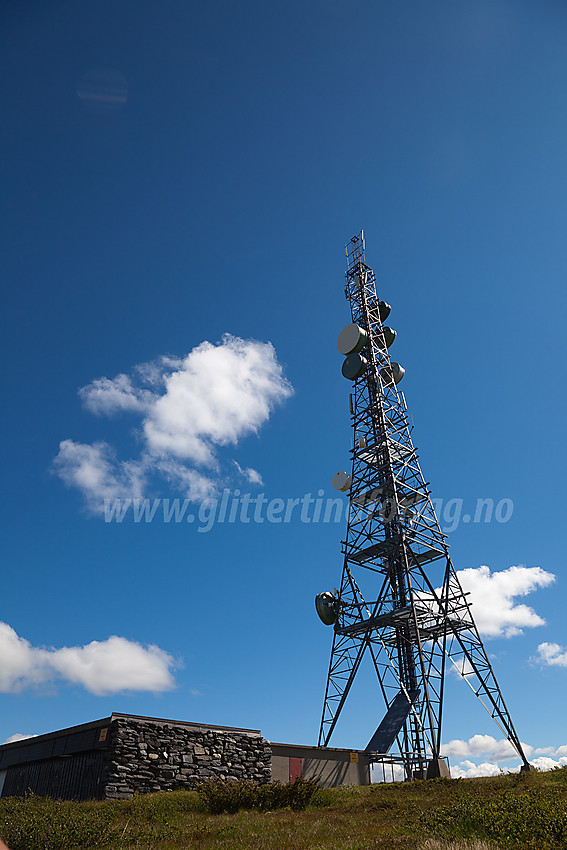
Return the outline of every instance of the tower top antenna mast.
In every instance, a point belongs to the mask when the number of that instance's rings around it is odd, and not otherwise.
[[[345,253],[347,260],[347,267],[352,269],[357,262],[364,262],[365,258],[364,255],[365,251],[364,232],[362,229],[359,234],[352,237],[345,247]]]

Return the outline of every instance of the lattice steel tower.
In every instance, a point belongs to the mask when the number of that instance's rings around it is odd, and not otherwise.
[[[334,633],[318,745],[327,747],[365,653],[370,655],[387,711],[366,749],[374,762],[403,764],[406,778],[446,775],[447,767],[440,757],[444,686],[447,660],[454,665],[487,709],[523,761],[522,771],[530,768],[511,719],[450,556],[446,535],[441,530],[412,440],[404,394],[397,388],[405,370],[390,359],[388,350],[396,334],[384,324],[391,308],[377,297],[374,272],[366,263],[363,232],[347,245],[346,297],[350,303],[352,322],[341,332],[336,346],[344,356],[343,375],[353,382],[350,406],[353,430],[352,471],[336,473],[332,485],[346,494],[349,504],[346,538],[342,543],[344,559],[340,590],[317,595],[316,606],[322,621],[334,627]]]

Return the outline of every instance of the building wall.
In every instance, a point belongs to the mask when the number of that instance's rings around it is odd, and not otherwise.
[[[109,731],[110,747],[106,751],[103,777],[104,797],[127,798],[135,792],[142,793],[193,787],[204,779],[212,777],[235,780],[241,778],[262,783],[271,780],[271,749],[269,743],[255,730],[216,729],[211,727],[124,716],[113,719]]]
[[[336,787],[342,785],[361,785],[370,784],[370,768],[367,754],[362,752],[331,748],[306,747],[295,745],[272,743],[272,779],[287,783],[299,774],[307,778],[317,778],[322,787]]]
[[[239,729],[119,714],[113,716],[26,740],[0,746],[0,796],[23,795],[30,789],[37,794],[63,799],[128,798],[134,794],[193,787],[203,780],[212,777],[231,780],[241,778],[262,783],[272,779],[287,782],[298,776],[316,777],[325,788],[345,784],[368,784],[370,780],[368,759],[363,752],[268,743],[258,730]]]
[[[3,786],[2,796],[23,796],[30,790],[39,796],[49,796],[53,798],[82,800],[95,799],[101,797],[101,786],[100,782],[103,762],[103,751],[92,751],[9,767]]]
[[[100,720],[29,739],[0,746],[0,796],[20,796],[30,790],[34,793],[64,799],[75,799],[80,800],[101,797],[103,793],[101,782],[105,759],[104,752],[108,745],[106,734],[112,718]]]

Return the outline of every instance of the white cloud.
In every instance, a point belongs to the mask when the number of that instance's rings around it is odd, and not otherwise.
[[[143,425],[144,433],[149,447],[154,453],[188,459],[198,463],[211,463],[216,445],[236,444],[240,438],[256,431],[269,417],[274,405],[289,397],[292,389],[283,376],[272,345],[243,339],[226,334],[217,347],[206,341],[195,348],[184,360],[181,368],[175,370],[165,378],[165,392],[156,399]]]
[[[175,460],[157,460],[153,465],[156,471],[174,487],[182,492],[191,501],[202,501],[214,497],[218,492],[218,486],[216,482],[206,475]]]
[[[258,471],[253,468],[249,467],[244,469],[235,461],[233,462],[241,475],[252,484],[262,486],[263,484],[263,480],[261,475]]]
[[[256,470],[252,468],[247,468],[244,470],[244,474],[251,484],[259,485],[260,487],[263,483],[262,475]]]
[[[150,645],[146,647],[118,636],[112,636],[104,641],[94,641],[84,646],[62,648],[51,652],[49,660],[51,665],[66,681],[79,684],[96,695],[104,695],[125,690],[149,690],[157,692],[168,690],[174,686],[171,671],[174,661],[170,655],[155,645]]]
[[[496,739],[489,735],[483,735],[477,734],[467,741],[459,739],[453,739],[441,747],[441,755],[448,756],[463,757],[473,755],[477,755],[489,752],[496,744]]]
[[[383,770],[381,764],[371,764],[371,782],[375,783],[388,782],[400,782],[405,780],[405,770],[402,765],[395,764],[389,765],[390,764],[385,765]]]
[[[0,623],[0,692],[7,693],[19,692],[28,687],[55,682],[59,680],[80,685],[95,695],[105,695],[127,690],[161,692],[175,687],[172,672],[175,662],[171,655],[154,645],[145,646],[122,637],[112,636],[104,641],[93,641],[85,646],[65,647],[60,649],[35,647],[6,623]]]
[[[26,640],[19,637],[15,631],[8,624],[0,622],[0,692],[6,693],[20,691],[28,684],[38,684],[46,679],[46,673],[45,664],[42,657],[43,650],[36,649]]]
[[[465,758],[476,758],[483,756],[492,761],[496,762],[505,761],[514,758],[518,758],[518,754],[507,739],[496,740],[493,736],[476,734],[467,740],[455,739],[442,746],[440,755],[447,756],[452,756],[460,759]],[[521,743],[525,753],[528,757],[534,750],[530,745]]]
[[[150,390],[137,388],[133,385],[130,376],[120,374],[111,380],[103,377],[94,381],[86,387],[80,389],[79,394],[87,408],[92,412],[98,415],[111,415],[121,412],[142,410],[150,406],[153,400],[153,394]]]
[[[128,498],[141,498],[146,476],[146,469],[143,463],[131,461],[117,461],[111,447],[107,443],[83,444],[68,440],[60,442],[59,452],[54,461],[55,471],[67,485],[76,487],[82,491],[90,508],[95,511],[101,510],[105,499]]]
[[[489,757],[496,762],[505,761],[514,758],[518,756],[517,752],[510,742],[506,739],[500,739],[497,743],[493,750],[489,753]],[[528,759],[534,750],[532,746],[522,741],[521,744],[523,751]]]
[[[488,762],[484,762],[478,765],[468,760],[466,760],[460,764],[451,766],[451,774],[452,778],[468,778],[494,776],[499,775],[502,771],[497,765]]]
[[[19,733],[17,732],[8,737],[3,743],[5,744],[12,743],[29,739],[38,736],[34,734],[31,735]]]
[[[467,740],[455,739],[442,746],[440,755],[457,760],[456,764],[451,765],[451,774],[453,778],[467,778],[498,775],[502,770],[506,772],[518,772],[521,764],[500,766],[502,762],[507,762],[514,759],[518,760],[518,754],[507,739],[496,740],[493,736],[476,734]],[[556,747],[534,747],[522,741],[522,748],[531,765],[540,770],[547,771],[567,765],[567,745]]]
[[[542,755],[541,757],[531,760],[530,764],[536,768],[543,771],[553,770],[553,769],[567,765],[567,757],[563,757],[556,760]]]
[[[538,655],[533,659],[542,664],[550,666],[556,666],[567,667],[567,649],[555,643],[543,642],[537,648]]]
[[[548,747],[540,747],[533,750],[534,755],[550,756],[563,757],[567,757],[567,745],[562,745],[556,748],[552,746]]]
[[[516,773],[521,769],[519,764],[511,767],[501,768],[497,764],[490,762],[484,762],[477,764],[469,760],[465,760],[455,765],[451,765],[451,774],[452,778],[470,778],[486,776],[496,776],[503,772],[508,773]],[[542,771],[547,771],[566,766],[567,764],[567,758],[561,758],[557,760],[543,756],[535,759],[530,759],[530,765],[535,768]]]
[[[528,605],[515,603],[515,598],[525,596],[540,587],[547,587],[555,580],[555,576],[539,567],[513,566],[503,571],[493,572],[486,565],[475,569],[466,569],[458,572],[459,579],[465,591],[470,593],[470,598],[473,604],[472,612],[479,631],[486,637],[511,637],[522,633],[522,629],[544,625],[545,621]]]
[[[126,412],[137,414],[140,419],[139,437],[142,447],[140,457],[135,460],[119,461],[108,444],[101,442],[90,445],[68,440],[61,442],[54,469],[66,484],[82,491],[91,510],[102,511],[104,499],[141,498],[150,478],[163,477],[183,490],[188,499],[198,501],[216,494],[223,479],[219,457],[219,447],[236,446],[242,438],[254,433],[268,420],[274,408],[292,395],[293,389],[285,378],[272,345],[225,334],[218,345],[203,342],[183,358],[162,357],[155,361],[134,367],[133,376],[121,374],[112,379],[101,377],[79,391],[86,408],[97,415],[113,415]],[[251,484],[262,484],[262,476],[255,468],[237,468]]]
[[[450,672],[455,672],[459,676],[463,678],[470,675],[474,673],[474,669],[469,661],[466,657],[454,659],[451,657],[452,666],[449,668]]]

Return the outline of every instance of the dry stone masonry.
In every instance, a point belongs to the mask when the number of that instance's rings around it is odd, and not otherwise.
[[[299,777],[316,778],[324,788],[347,784],[370,784],[369,756],[363,752],[331,748],[306,747],[265,741],[259,730],[229,727],[117,713],[107,717],[15,742],[0,745],[0,797],[22,797],[28,792],[57,799],[87,800],[110,798],[129,798],[134,794],[195,787],[202,780],[215,777],[230,781],[240,778],[262,783],[271,779],[285,783]]]
[[[109,746],[106,750],[102,784],[106,798],[129,798],[135,792],[144,793],[195,787],[203,779],[214,778],[236,780],[241,778],[261,783],[271,780],[271,746],[258,732],[232,729],[226,730],[192,724],[178,724],[122,716],[113,720],[108,730]]]

